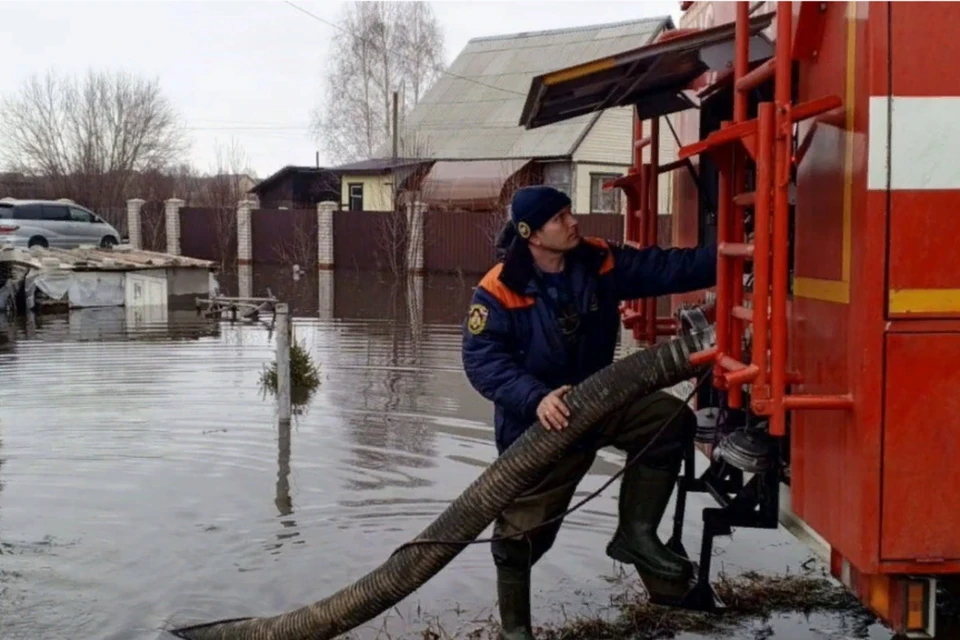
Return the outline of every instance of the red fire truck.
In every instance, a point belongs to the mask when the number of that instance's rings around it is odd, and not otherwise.
[[[823,551],[834,576],[897,632],[911,637],[935,637],[937,587],[960,573],[960,396],[952,394],[960,384],[960,338],[960,252],[955,247],[960,227],[960,173],[954,156],[960,147],[960,80],[953,68],[960,55],[960,4],[863,2],[684,2],[680,28],[666,31],[651,45],[534,78],[520,125],[531,128],[614,107],[634,107],[634,167],[609,186],[623,191],[628,205],[624,240],[641,245],[719,242],[718,277],[713,306],[717,348],[695,356],[713,366],[712,382],[698,396],[698,407],[716,410],[698,435],[713,463],[701,477],[689,467],[678,491],[680,518],[688,491],[709,491],[719,505],[705,510],[699,582],[683,604],[703,608],[714,606],[709,583],[711,541],[737,527],[785,527]],[[642,343],[673,333],[690,297],[676,296],[670,317],[657,317],[657,300],[640,301],[623,308],[623,322]],[[657,238],[658,188],[666,174],[674,191],[672,238]],[[660,163],[660,139],[670,135],[680,148],[674,161]]]

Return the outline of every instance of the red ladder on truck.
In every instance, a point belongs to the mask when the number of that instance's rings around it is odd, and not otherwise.
[[[776,436],[785,435],[786,411],[801,409],[850,409],[854,405],[850,395],[819,395],[786,393],[787,384],[799,382],[799,376],[787,371],[787,299],[789,252],[789,187],[792,164],[792,125],[843,106],[839,96],[829,96],[794,105],[791,90],[792,60],[799,54],[792,39],[792,2],[778,2],[776,16],[777,31],[775,56],[749,72],[749,2],[738,2],[735,37],[733,122],[726,122],[702,141],[680,148],[679,159],[707,152],[717,164],[720,176],[717,219],[718,269],[716,292],[716,347],[694,355],[694,361],[713,364],[713,385],[728,392],[728,404],[735,409],[743,406],[743,385],[750,385],[751,409],[755,414],[769,417],[769,434]],[[756,119],[747,120],[747,93],[772,77],[775,82],[774,102],[760,102]],[[753,262],[754,281],[751,307],[745,306],[743,277],[746,260]],[[749,364],[743,363],[742,342],[748,323],[752,324],[752,345]],[[755,191],[745,191],[745,176],[748,159],[756,166]],[[748,208],[754,209],[754,238],[749,244],[745,236],[745,213]],[[817,3],[803,3],[798,22],[817,19],[810,13],[819,10]]]

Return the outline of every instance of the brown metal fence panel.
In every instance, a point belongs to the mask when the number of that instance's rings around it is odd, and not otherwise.
[[[148,251],[167,252],[165,206],[162,201],[145,202],[141,210],[141,246]]]
[[[180,209],[180,229],[181,255],[218,262],[223,265],[235,263],[237,254],[236,209],[231,208],[192,208],[186,207]]]
[[[318,257],[318,219],[316,210],[304,209],[258,209],[251,212],[251,245],[252,260],[253,264],[288,265],[296,264],[305,269],[315,269]]]
[[[424,220],[424,266],[428,273],[464,273],[473,274],[484,273],[495,263],[494,243],[504,221],[500,212],[436,211],[427,211]],[[619,242],[623,239],[625,217],[618,214],[590,214],[577,216],[582,234]],[[658,216],[658,245],[666,247],[671,245],[671,216]]]
[[[335,211],[333,219],[334,233],[334,258],[337,269],[350,269],[360,271],[385,271],[393,273],[405,272],[406,239],[407,233],[406,215],[401,212],[379,212]]]
[[[623,236],[624,216],[617,214],[587,214],[576,216],[579,224],[581,235],[587,236],[598,237],[610,241],[622,241]]]
[[[483,274],[496,263],[495,246],[496,237],[503,225],[503,214],[497,212],[447,211],[426,211],[424,218],[424,267],[427,272],[438,273],[460,273]]]
[[[578,216],[582,235],[598,237],[611,241],[623,242],[624,226],[625,220],[624,216],[617,214],[591,214]],[[658,228],[657,232],[658,246],[665,247],[672,247],[672,216],[662,215],[657,218]]]

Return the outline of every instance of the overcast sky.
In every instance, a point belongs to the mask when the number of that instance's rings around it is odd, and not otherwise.
[[[52,68],[67,73],[82,73],[88,68],[101,69],[120,68],[160,79],[162,88],[186,121],[193,144],[191,160],[202,170],[212,170],[214,141],[238,139],[250,157],[252,168],[262,179],[286,164],[314,164],[317,150],[323,164],[326,156],[308,129],[310,111],[321,102],[328,40],[336,29],[299,11],[282,0],[165,2],[152,0],[127,0],[120,2],[54,2],[43,0],[15,2],[0,0],[0,22],[4,27],[4,60],[0,68],[0,91],[14,90],[27,76]],[[665,15],[679,21],[679,2],[650,1],[614,2],[583,0],[575,2],[519,1],[441,1],[432,3],[445,34],[446,61],[452,62],[469,38],[586,25]],[[334,23],[344,3],[331,1],[291,0],[299,6]]]

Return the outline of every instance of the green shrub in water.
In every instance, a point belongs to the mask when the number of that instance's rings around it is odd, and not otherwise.
[[[319,372],[311,357],[309,352],[302,343],[295,341],[291,344],[290,355],[290,368],[291,402],[295,404],[305,403],[320,384]],[[265,367],[260,379],[261,385],[275,394],[277,390],[277,364],[275,360],[269,368]]]

